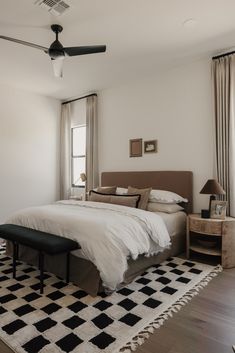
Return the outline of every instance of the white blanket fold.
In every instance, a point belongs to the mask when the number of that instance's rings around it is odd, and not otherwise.
[[[110,290],[115,290],[123,280],[125,271],[127,270],[127,259],[130,257],[135,259],[141,254],[148,256],[159,252],[170,246],[170,238],[164,222],[160,216],[150,212],[128,207],[103,203],[84,201],[79,202],[70,200],[68,201],[60,201],[54,204],[26,209],[18,212],[8,219],[7,223],[15,224],[72,239],[78,242],[81,246],[84,257],[94,263],[99,271],[104,287]]]

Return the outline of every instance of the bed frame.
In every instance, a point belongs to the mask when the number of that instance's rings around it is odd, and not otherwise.
[[[104,186],[114,185],[125,188],[132,186],[138,188],[152,187],[154,189],[165,190],[174,192],[185,198],[189,201],[186,207],[187,213],[192,213],[193,205],[193,175],[191,171],[132,171],[130,172],[103,172],[101,175],[101,185]]]
[[[141,171],[137,172],[105,172],[101,174],[101,186],[116,185],[122,187],[128,187],[129,185],[140,188],[149,187],[176,192],[189,200],[187,211],[191,213],[193,200],[192,193],[193,177],[192,172],[186,171]],[[94,264],[87,260],[71,254],[70,280],[91,295],[96,296],[99,292],[103,291],[100,275]],[[124,283],[129,283],[137,276],[143,272],[149,267],[155,264],[159,264],[170,256],[176,256],[185,250],[186,234],[181,234],[172,238],[172,246],[170,250],[166,250],[159,254],[148,258],[141,256],[136,260],[128,260],[128,269],[125,275]],[[65,279],[66,274],[65,259],[63,255],[58,255],[58,257],[53,257],[45,255],[45,270],[55,274]],[[21,246],[19,250],[19,258],[24,261],[30,264],[37,265],[37,253],[32,250],[28,251],[28,248]],[[8,250],[11,254],[11,250],[8,244]]]

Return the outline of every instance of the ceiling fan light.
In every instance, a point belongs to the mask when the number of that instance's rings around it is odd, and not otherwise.
[[[62,78],[63,76],[63,67],[64,57],[56,59],[51,59],[54,73],[54,76],[58,78]]]

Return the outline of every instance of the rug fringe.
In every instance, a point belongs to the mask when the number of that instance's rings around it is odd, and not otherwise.
[[[197,284],[193,288],[188,291],[170,307],[166,310],[156,319],[147,326],[136,336],[121,349],[120,348],[119,352],[124,353],[131,353],[137,349],[141,345],[149,338],[150,334],[153,334],[154,330],[160,328],[168,318],[172,317],[174,313],[176,313],[184,306],[195,296],[199,293],[200,290],[204,288],[207,284],[223,270],[222,266],[218,265],[204,278]]]

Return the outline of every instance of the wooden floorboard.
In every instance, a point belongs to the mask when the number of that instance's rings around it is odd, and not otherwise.
[[[176,314],[171,319],[167,320],[163,326],[155,331],[145,343],[136,350],[136,353],[228,353],[232,353],[232,345],[235,344],[235,269],[225,270],[215,278],[196,296],[184,307]],[[0,341],[0,353],[12,353],[13,351],[7,347],[4,343]]]

